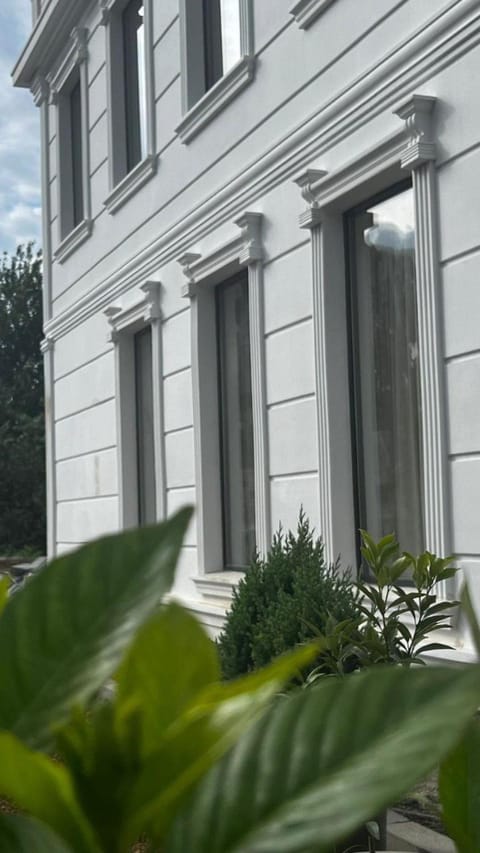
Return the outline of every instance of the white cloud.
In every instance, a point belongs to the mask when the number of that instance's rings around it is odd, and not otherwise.
[[[40,143],[39,112],[34,104],[30,93],[12,88],[10,73],[29,35],[31,23],[30,0],[15,0],[15,2],[3,3],[0,9],[0,250],[14,251],[17,243],[34,239],[39,245],[41,232],[40,201],[39,153]]]

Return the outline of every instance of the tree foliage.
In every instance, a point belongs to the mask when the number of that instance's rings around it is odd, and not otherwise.
[[[10,257],[5,252],[0,262],[0,550],[21,548],[26,545],[45,549],[45,498],[43,366],[40,345],[42,334],[42,278],[41,253],[35,253],[30,245],[18,247],[16,253]]]

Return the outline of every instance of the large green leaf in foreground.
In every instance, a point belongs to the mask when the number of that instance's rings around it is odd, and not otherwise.
[[[0,617],[0,728],[9,730],[32,746],[44,748],[51,744],[51,728],[66,719],[73,705],[85,703],[113,673],[140,625],[149,617],[172,584],[178,553],[192,511],[185,509],[163,524],[102,539],[54,561],[29,582],[22,591],[9,600]]]
[[[443,811],[444,822],[450,835],[456,843],[459,853],[477,853],[480,849],[480,720],[476,717],[471,723],[460,742],[442,764],[440,772],[440,795]]]
[[[279,702],[204,778],[175,824],[167,846],[168,853],[294,853],[328,848],[396,799],[437,764],[458,739],[480,700],[480,674],[477,666],[465,670],[378,668],[342,679],[327,679],[314,689],[301,691]]]
[[[46,827],[29,818],[0,815],[0,850],[6,853],[71,853],[71,849],[66,846]]]

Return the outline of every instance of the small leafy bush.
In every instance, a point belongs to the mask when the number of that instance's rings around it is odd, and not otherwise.
[[[358,612],[357,595],[348,574],[341,576],[338,565],[328,566],[325,561],[323,544],[320,539],[316,539],[305,514],[301,510],[296,534],[289,532],[285,534],[280,529],[273,539],[272,547],[265,560],[256,557],[234,591],[233,602],[218,642],[223,674],[227,680],[265,665],[278,655],[327,631],[328,626],[355,618]]]

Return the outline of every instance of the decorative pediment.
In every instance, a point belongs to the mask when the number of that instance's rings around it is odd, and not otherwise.
[[[135,295],[138,297],[124,307],[115,304],[107,307],[104,311],[110,327],[108,339],[116,343],[121,333],[133,329],[137,326],[150,323],[161,318],[161,298],[162,284],[157,281],[147,281],[138,289],[142,292]]]

